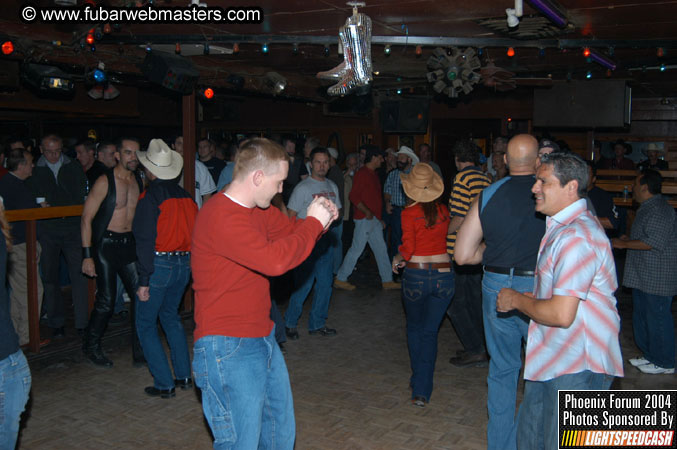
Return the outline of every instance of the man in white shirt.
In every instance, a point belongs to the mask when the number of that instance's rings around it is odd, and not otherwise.
[[[199,208],[201,208],[203,203],[209,199],[216,190],[216,185],[206,166],[198,160],[195,160],[195,200]],[[177,136],[171,145],[173,149],[183,156],[183,136]],[[180,187],[184,187],[183,180],[183,172],[179,183]],[[187,192],[191,192],[191,189],[186,187]]]

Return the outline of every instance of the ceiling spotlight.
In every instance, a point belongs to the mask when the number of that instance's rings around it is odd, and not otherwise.
[[[294,43],[292,49],[292,53],[295,54],[295,55],[299,53],[299,48],[297,43]]]
[[[660,66],[659,70],[662,72],[664,72],[666,69],[666,67],[664,63],[663,62]]]
[[[94,36],[92,33],[88,33],[90,34],[87,34],[86,39],[87,44],[91,45],[94,44],[95,40]]]
[[[515,55],[515,51],[513,47],[509,47],[506,54],[507,54],[507,56],[511,58]]]
[[[329,46],[325,45],[323,51],[323,53],[325,57],[329,56],[330,52]]]
[[[215,96],[214,92],[212,88],[206,88],[200,91],[200,96],[205,99],[210,100]]]
[[[391,46],[388,44],[387,44],[384,49],[384,54],[386,55],[390,55],[391,51]]]
[[[175,45],[175,53],[180,55],[181,53],[181,48],[180,43],[177,42]]]
[[[591,79],[592,77],[592,73],[591,71],[587,71],[586,75],[586,79]]]
[[[421,45],[417,45],[415,51],[416,56],[421,56],[422,54],[422,47]]]
[[[519,19],[516,14],[516,10],[512,8],[507,8],[506,11],[507,19],[507,23],[509,30],[513,30],[517,28],[518,27],[520,22]]]
[[[587,58],[591,56],[591,52],[589,48],[587,47],[586,46],[583,50],[583,55],[586,59]]]
[[[238,53],[240,50],[239,44],[238,43],[234,43],[232,48],[233,52],[234,53]]]
[[[657,50],[657,57],[661,58],[662,57],[664,56],[664,49],[662,47],[658,47]]]
[[[396,91],[398,95],[401,95],[402,93],[402,89],[397,89],[397,91]]]
[[[261,51],[262,49],[262,53],[267,54],[269,52],[269,48],[268,43],[263,43],[262,46]]]

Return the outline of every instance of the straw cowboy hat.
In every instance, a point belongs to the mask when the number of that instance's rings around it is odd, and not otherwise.
[[[648,156],[648,152],[650,151],[654,151],[665,154],[665,149],[662,143],[659,144],[655,143],[649,143],[647,147],[641,151],[646,156]]]
[[[415,165],[419,163],[419,158],[412,149],[406,146],[401,146],[399,150],[396,154],[397,155],[403,154],[407,156],[412,159],[412,165]]]
[[[407,196],[416,202],[426,203],[434,200],[441,196],[444,189],[444,185],[441,177],[433,170],[431,166],[426,163],[418,163],[412,169],[409,174],[400,173],[403,188]]]
[[[159,179],[167,180],[177,178],[181,171],[183,166],[183,158],[178,152],[174,151],[161,139],[152,139],[146,152],[137,151],[137,157],[140,163],[149,171]]]

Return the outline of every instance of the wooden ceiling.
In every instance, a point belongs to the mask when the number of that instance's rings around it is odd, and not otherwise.
[[[371,85],[373,92],[436,95],[426,77],[426,63],[436,47],[479,48],[482,67],[491,62],[514,73],[518,86],[546,86],[553,82],[585,78],[588,70],[593,78],[627,79],[636,97],[677,97],[677,0],[558,0],[568,19],[568,25],[562,28],[556,26],[525,0],[522,21],[515,32],[507,29],[505,9],[514,7],[514,0],[372,0],[359,9],[373,20],[373,65],[378,74]],[[95,43],[96,52],[80,43],[95,24],[22,22],[20,16],[23,0],[5,0],[0,15],[0,31],[16,40],[16,52],[7,58],[58,65],[79,76],[102,61],[115,81],[124,84],[141,84],[146,82],[139,68],[146,54],[146,43],[158,49],[162,43],[171,51],[178,42],[184,55],[195,49],[198,55],[188,56],[200,71],[200,83],[227,92],[271,95],[264,75],[273,70],[288,80],[287,88],[281,95],[313,101],[331,101],[325,90],[332,83],[316,79],[316,72],[331,69],[342,61],[343,56],[338,54],[338,29],[352,12],[344,0],[258,0],[254,3],[263,10],[264,20],[259,24],[121,24]],[[613,72],[582,57],[582,49],[586,44],[618,64]],[[136,7],[151,0],[110,0],[95,2],[100,5]],[[186,7],[190,0],[153,0],[155,6]],[[472,100],[472,95],[490,95],[493,89],[480,83],[473,91],[461,96]],[[234,3],[229,0],[203,0],[211,7],[229,8]],[[230,75],[243,76],[244,86],[238,88],[227,82]],[[220,46],[228,53],[236,42],[240,50],[232,54],[217,54]],[[56,7],[53,0],[33,2],[40,7]],[[505,54],[508,46],[514,46],[515,54],[511,59]],[[209,43],[210,55],[201,54],[205,43]],[[270,46],[267,55],[261,50],[264,41]],[[390,55],[384,53],[386,42],[391,44]],[[658,47],[663,48],[663,57],[658,57]],[[417,56],[416,45],[421,45],[421,54]]]

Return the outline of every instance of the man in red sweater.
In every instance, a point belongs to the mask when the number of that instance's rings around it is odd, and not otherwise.
[[[359,257],[368,243],[374,253],[376,260],[383,289],[400,289],[400,284],[393,281],[391,268],[383,233],[384,224],[381,219],[383,206],[382,188],[376,171],[384,162],[383,152],[376,147],[367,149],[365,156],[365,165],[355,174],[349,199],[353,206],[355,227],[352,244],[343,261],[334,280],[334,287],[347,290],[354,290],[355,286],[346,280],[352,272]]]
[[[225,191],[217,194],[204,205],[197,217],[193,235],[191,263],[195,290],[195,320],[193,369],[196,384],[202,391],[203,410],[215,439],[213,448],[267,448],[294,449],[295,425],[292,396],[286,365],[275,339],[274,326],[269,316],[271,303],[268,277],[280,275],[297,266],[309,256],[318,238],[338,216],[336,205],[325,197],[316,198],[308,207],[305,220],[291,219],[270,205],[273,195],[280,193],[289,168],[289,159],[281,146],[267,139],[255,138],[243,142],[236,157],[233,180]]]

